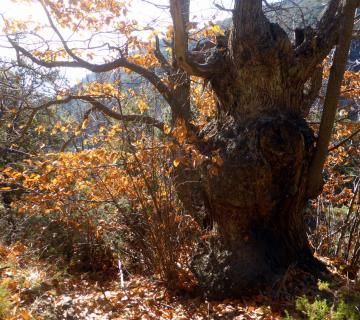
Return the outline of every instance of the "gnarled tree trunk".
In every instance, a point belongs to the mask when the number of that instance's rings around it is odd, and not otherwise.
[[[313,149],[314,140],[311,132],[303,120],[290,113],[278,113],[265,115],[243,122],[214,123],[214,127],[208,129],[212,136],[210,140],[211,150],[220,150],[220,154],[224,162],[219,169],[219,175],[211,175],[205,168],[202,172],[202,182],[207,195],[213,228],[212,237],[202,242],[192,262],[192,270],[198,278],[203,289],[208,295],[217,298],[242,294],[246,290],[269,284],[291,264],[296,263],[307,268],[318,266],[313,258],[308,244],[303,217],[303,210],[307,199],[306,190],[308,169]]]
[[[213,298],[242,295],[246,290],[270,283],[293,263],[311,270],[322,270],[322,265],[313,257],[308,241],[302,212],[310,196],[308,189],[312,178],[308,175],[315,149],[315,136],[304,120],[322,85],[322,72],[321,63],[338,40],[339,32],[344,31],[345,15],[352,20],[357,1],[332,1],[318,25],[317,30],[306,29],[303,41],[295,41],[296,45],[292,43],[285,32],[276,24],[270,23],[263,13],[261,0],[237,0],[233,12],[233,27],[225,48],[215,48],[206,60],[201,60],[198,53],[187,53],[186,29],[181,17],[181,1],[171,1],[175,32],[175,50],[179,65],[188,73],[208,79],[217,99],[218,116],[198,134],[198,144],[204,154],[219,153],[223,161],[215,176],[206,163],[198,170],[199,182],[192,192],[202,199],[212,227],[211,236],[201,242],[192,259],[191,267],[204,293]]]

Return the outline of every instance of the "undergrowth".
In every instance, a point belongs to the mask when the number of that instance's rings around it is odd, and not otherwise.
[[[348,293],[345,295],[341,295],[341,298],[336,302],[331,303],[328,299],[324,299],[317,297],[312,301],[307,297],[305,295],[297,298],[295,302],[295,307],[297,311],[299,311],[304,318],[310,320],[356,320],[360,319],[360,294],[356,293]],[[292,316],[291,317],[287,311],[286,312],[285,320],[293,320],[297,319]]]
[[[0,282],[0,319],[4,319],[10,312],[12,304],[11,301],[11,294],[6,281],[4,280]]]

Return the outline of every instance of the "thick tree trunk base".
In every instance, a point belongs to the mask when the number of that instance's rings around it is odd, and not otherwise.
[[[297,258],[290,259],[281,255],[287,250],[277,240],[269,238],[264,230],[264,234],[260,234],[251,241],[245,241],[241,243],[235,248],[230,249],[219,240],[215,238],[209,241],[204,241],[200,243],[195,254],[192,259],[191,268],[199,283],[199,293],[209,299],[216,300],[220,300],[228,298],[237,298],[246,295],[257,293],[259,289],[264,289],[272,286],[282,278],[290,266],[298,268],[319,276],[326,271],[326,267],[312,255],[311,251],[306,249],[302,252],[298,252]]]
[[[209,154],[217,149],[223,161],[218,175],[212,175],[207,163],[202,169],[202,180],[213,227],[208,239],[202,241],[192,259],[191,268],[198,280],[203,293],[210,298],[218,299],[241,296],[250,290],[269,285],[291,265],[296,265],[310,270],[321,269],[320,265],[314,259],[308,243],[303,215],[303,210],[307,202],[306,193],[307,171],[313,148],[313,136],[311,131],[303,120],[291,115],[268,115],[240,125],[238,121],[217,122],[207,128],[203,134],[207,136]]]

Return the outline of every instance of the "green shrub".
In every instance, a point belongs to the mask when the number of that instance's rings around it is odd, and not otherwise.
[[[348,297],[341,299],[339,303],[334,305],[330,307],[325,299],[323,300],[316,298],[313,303],[309,302],[308,298],[305,296],[299,297],[296,301],[296,310],[302,312],[306,317],[306,319],[313,320],[322,320],[326,319],[333,320],[360,320],[360,295],[355,294]],[[286,311],[286,320],[290,320],[294,318],[292,318]]]
[[[4,319],[9,313],[11,306],[11,295],[7,285],[6,282],[0,282],[0,319]]]
[[[319,290],[323,291],[325,290],[329,290],[330,284],[328,282],[319,280],[318,281],[317,285]]]
[[[332,316],[331,320],[356,320],[360,319],[360,309],[356,309],[360,307],[360,305],[356,306],[350,303],[349,304],[341,300],[336,310]]]
[[[321,300],[317,298],[315,300],[313,303],[310,303],[306,296],[302,296],[296,300],[296,309],[301,312],[307,316],[309,320],[322,320],[326,319],[330,312],[330,308],[327,303],[326,300]]]
[[[354,292],[349,291],[344,294],[341,295],[341,299],[332,317],[332,319],[337,320],[356,320],[360,319],[360,293]]]

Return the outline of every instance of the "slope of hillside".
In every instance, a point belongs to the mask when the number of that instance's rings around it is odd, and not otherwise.
[[[283,27],[288,30],[292,30],[299,27],[302,28],[308,25],[316,25],[317,22],[328,2],[328,0],[284,0],[272,4],[273,8],[279,10],[272,10],[272,8],[267,9],[268,15],[270,19],[277,22]]]
[[[327,5],[330,0],[283,0],[273,4],[276,11],[269,9],[267,14],[271,21],[279,23],[291,36],[295,28],[302,28],[309,25],[316,27],[316,23],[320,18]],[[354,40],[352,43],[349,58],[348,68],[355,72],[360,70],[360,40]]]

